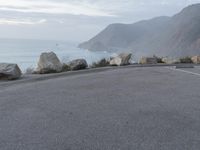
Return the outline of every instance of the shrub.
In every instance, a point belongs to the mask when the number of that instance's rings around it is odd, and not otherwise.
[[[191,58],[192,57],[187,57],[189,56],[181,58],[180,59],[180,63],[193,63],[193,62]]]
[[[25,74],[34,74],[35,73],[34,68],[30,67],[26,69]]]
[[[71,70],[70,66],[66,64],[63,64],[62,71],[62,72],[66,72]]]
[[[106,58],[101,59],[100,61],[92,63],[91,68],[96,68],[109,66],[110,62],[109,64],[109,60],[105,59]]]
[[[159,57],[155,55],[153,57],[157,59],[157,63],[166,63],[163,61],[163,57]]]

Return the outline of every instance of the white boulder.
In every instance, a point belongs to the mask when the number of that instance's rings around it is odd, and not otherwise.
[[[41,74],[52,73],[57,73],[62,71],[62,64],[57,56],[54,52],[50,52],[48,53],[42,53],[40,56],[39,63],[38,61],[38,66],[36,70],[36,72]]]
[[[180,60],[174,58],[164,57],[163,59],[162,57],[162,62],[168,64],[175,64],[180,63]]]
[[[193,56],[191,59],[193,63],[198,64],[200,64],[200,56]]]
[[[130,62],[132,55],[131,53],[122,53],[120,54],[116,57],[112,58],[110,62],[110,65],[115,65],[119,66],[128,65],[130,64]]]

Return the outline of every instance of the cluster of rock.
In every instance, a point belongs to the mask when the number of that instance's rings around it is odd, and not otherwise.
[[[70,62],[66,64],[61,63],[61,62],[57,56],[54,52],[50,52],[48,53],[43,53],[41,54],[38,62],[37,67],[34,73],[40,74],[57,73],[68,71],[80,70],[88,68],[88,64],[86,60],[84,59],[77,59]],[[179,59],[173,59],[166,57],[162,58],[154,57],[143,57],[141,58],[139,63],[142,64],[153,64],[162,63],[169,64],[182,63],[186,63],[191,61],[191,63],[200,64],[200,56],[187,57]],[[0,80],[4,79],[9,80],[19,79],[21,77],[22,73],[20,69],[17,64],[1,63],[0,64]],[[122,53],[117,56],[109,59],[109,60],[104,59],[98,63],[95,63],[95,66],[99,67],[104,66],[120,66],[129,65],[131,62],[132,53]]]
[[[189,63],[200,64],[200,56],[194,56],[192,57],[184,57],[179,59],[175,58],[165,57],[161,58],[157,57],[142,57],[139,62],[141,64],[159,64],[157,63],[172,64],[185,63]]]
[[[88,65],[86,61],[87,60],[81,59],[77,59],[72,61],[67,64],[62,64],[58,57],[57,56],[54,52],[49,52],[51,53],[42,53],[40,56],[38,63],[37,68],[35,72],[35,73],[42,74],[53,73],[57,73],[70,70],[78,70],[85,69],[89,66]]]
[[[61,62],[57,56],[54,52],[50,52],[46,53],[42,53],[37,64],[37,67],[33,73],[38,74],[58,73],[67,71],[71,71],[80,70],[88,68],[88,64],[86,60],[84,59],[78,59],[68,62],[70,63],[65,64],[61,63]],[[17,64],[1,63],[0,64],[0,80],[12,80],[21,78],[22,72],[18,66]],[[129,65],[130,64],[131,54],[127,53],[123,53],[121,54],[120,54],[116,57],[110,59],[108,63],[108,65],[117,66]]]
[[[49,53],[42,53],[39,60],[37,69],[36,69],[35,73],[42,74],[53,73],[57,73],[70,70],[72,71],[85,69],[88,68],[88,64],[86,60],[84,59],[77,59],[72,61],[67,64],[62,64],[58,57],[57,57],[55,53],[51,52]],[[121,66],[130,64],[130,60],[132,55],[128,53],[123,53],[121,54],[120,54],[116,57],[112,58],[109,63],[110,65]]]

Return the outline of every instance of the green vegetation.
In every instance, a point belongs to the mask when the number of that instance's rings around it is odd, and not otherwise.
[[[93,64],[89,67],[93,68],[96,68],[109,66],[110,62],[109,64],[109,60],[108,60],[104,58],[100,60],[100,61],[92,63]]]
[[[156,57],[157,61],[157,63],[166,63],[164,62],[162,57]]]
[[[160,56],[153,55],[153,57],[157,59],[157,63],[166,63],[163,61],[163,57],[158,57]]]
[[[192,58],[188,56],[186,57],[180,58],[180,63],[193,63],[192,59],[190,59]]]
[[[34,74],[35,70],[34,72],[34,68],[30,67],[26,69],[25,74]]]
[[[62,72],[64,72],[71,71],[71,70],[70,66],[64,63],[62,68]]]

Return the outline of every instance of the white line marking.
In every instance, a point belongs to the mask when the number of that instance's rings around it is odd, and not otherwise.
[[[200,76],[200,74],[198,73],[193,72],[180,69],[173,68],[167,67],[167,68],[171,70],[178,71],[190,74]]]

